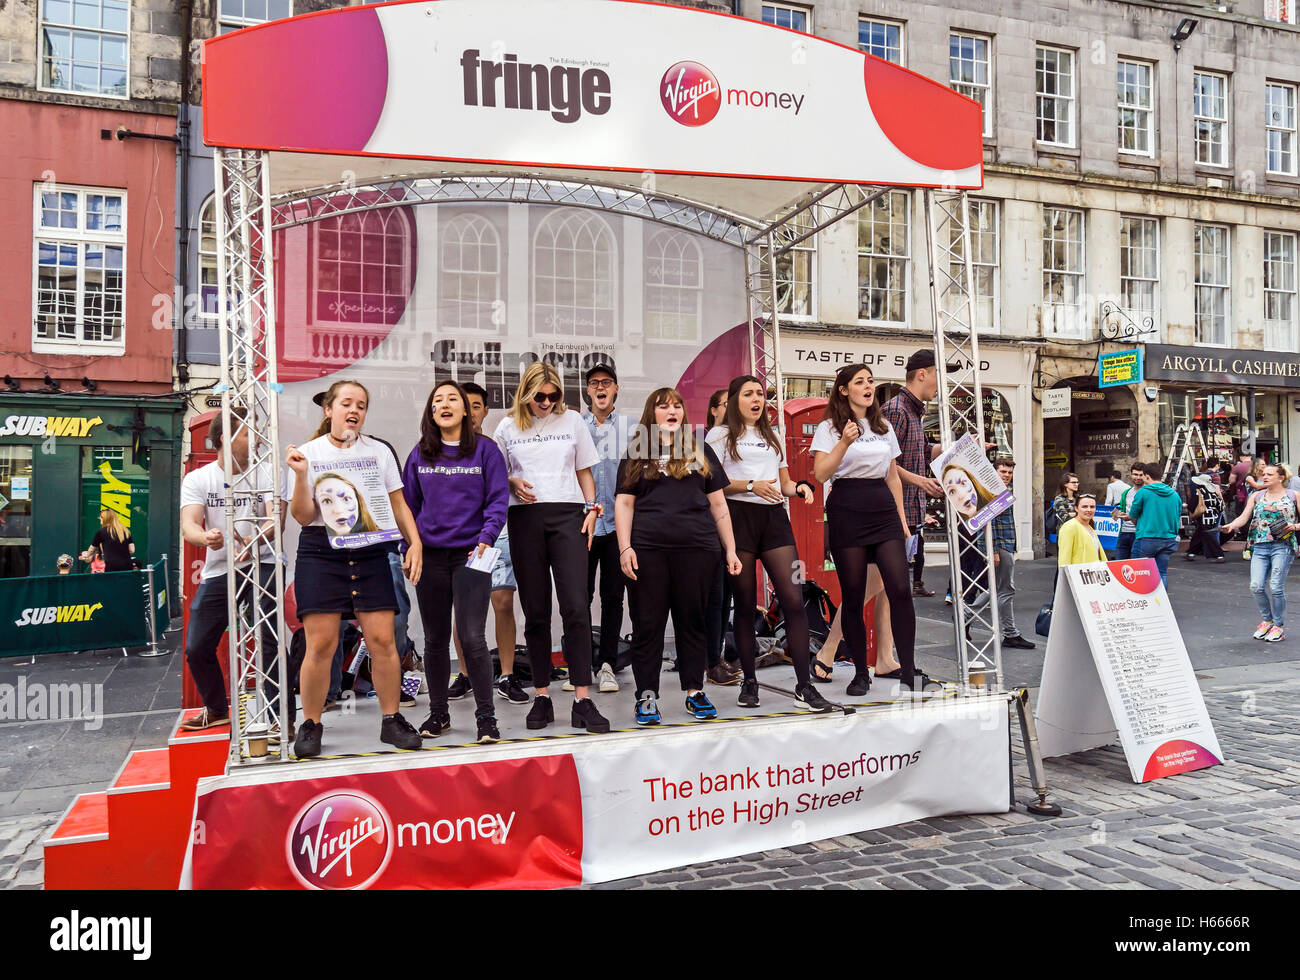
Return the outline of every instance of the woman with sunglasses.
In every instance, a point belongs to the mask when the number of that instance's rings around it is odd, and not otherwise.
[[[752,375],[734,378],[729,386],[725,424],[712,429],[706,442],[722,462],[729,482],[725,490],[741,572],[732,578],[736,612],[733,628],[744,678],[738,700],[740,706],[755,707],[760,703],[755,667],[754,611],[757,598],[757,565],[760,560],[774,588],[784,618],[788,651],[796,672],[795,706],[805,711],[828,712],[833,708],[811,684],[808,622],[803,602],[802,577],[794,534],[783,501],[793,497],[810,504],[814,496],[811,484],[796,484],[789,476],[780,440],[768,417],[765,385]]]
[[[696,719],[716,718],[717,711],[703,691],[706,657],[705,608],[709,584],[722,552],[730,575],[740,571],[723,491],[729,481],[720,463],[710,448],[697,440],[690,428],[682,398],[673,388],[660,388],[647,398],[640,423],[618,472],[615,521],[623,573],[631,583],[629,594],[633,628],[631,651],[636,690],[636,723],[642,726],[659,725],[659,681],[667,620],[672,616],[677,652],[677,670],[687,709]]]
[[[826,500],[828,541],[842,589],[842,631],[855,665],[855,675],[845,691],[851,696],[862,696],[870,687],[863,611],[870,563],[878,568],[890,606],[892,635],[899,664],[899,684],[911,690],[915,682],[914,652],[915,618],[906,552],[907,523],[903,503],[902,485],[896,460],[901,451],[896,436],[876,399],[873,373],[864,363],[841,367],[834,380],[824,420],[816,427],[810,449],[814,459],[814,477],[821,482],[834,481]]]
[[[592,468],[601,459],[581,414],[565,407],[560,376],[553,366],[537,360],[523,372],[511,410],[495,431],[494,440],[505,456],[511,492],[507,522],[519,599],[525,615],[525,636],[536,695],[525,722],[529,730],[541,730],[555,720],[548,688],[551,669],[551,579],[559,602],[563,626],[563,645],[575,694],[571,717],[571,726],[595,733],[609,732],[611,726],[588,697],[591,680],[591,628],[587,589],[588,553],[601,508],[597,502]]]

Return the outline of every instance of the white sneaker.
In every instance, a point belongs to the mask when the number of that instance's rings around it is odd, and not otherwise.
[[[620,687],[614,672],[609,664],[603,664],[598,671],[597,676],[598,688],[601,693],[615,693],[619,691]]]
[[[566,679],[562,686],[562,690],[566,692],[573,692],[575,688],[571,680]]]
[[[1267,635],[1273,627],[1273,623],[1269,621],[1262,621],[1253,635],[1253,639],[1261,640],[1265,639]]]

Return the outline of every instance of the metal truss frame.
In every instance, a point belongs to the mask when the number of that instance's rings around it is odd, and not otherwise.
[[[283,616],[285,585],[281,523],[284,506],[279,487],[280,456],[276,368],[275,305],[268,159],[261,151],[215,150],[218,305],[221,366],[220,394],[223,442],[220,458],[224,473],[225,501],[225,540],[229,557],[226,581],[230,660],[231,762],[237,764],[249,760],[249,732],[255,726],[279,725],[278,759],[288,761],[289,721],[293,716],[286,669],[287,635]],[[238,490],[270,495],[273,502],[252,528],[235,520],[234,494]],[[248,435],[248,463],[244,472],[235,472],[230,444],[245,429]],[[260,544],[269,544],[277,557],[271,581],[264,586],[257,557]],[[269,679],[280,690],[279,711],[274,714],[264,694]],[[279,655],[271,657],[263,642],[268,635],[276,637]],[[236,559],[244,538],[253,559],[241,563]]]
[[[278,197],[272,204],[272,226],[273,230],[305,224],[325,218],[391,207],[427,204],[494,202],[532,203],[587,208],[654,221],[740,247],[745,244],[747,235],[761,226],[752,219],[655,190],[654,174],[648,173],[639,188],[607,183],[562,181],[535,176],[484,173],[471,175],[438,174],[406,176],[362,186],[347,181],[307,189]]]
[[[780,427],[784,427],[780,352],[781,302],[778,260],[796,246],[897,188],[841,184],[819,187],[767,223],[654,191],[652,174],[643,187],[551,180],[538,176],[489,173],[469,175],[407,175],[358,187],[347,181],[270,197],[269,156],[260,150],[215,150],[217,250],[223,430],[229,434],[220,456],[225,476],[225,540],[237,542],[232,489],[236,478],[229,444],[243,428],[249,432],[249,468],[274,501],[258,531],[282,557],[280,473],[272,232],[326,218],[396,206],[493,201],[582,207],[642,218],[696,233],[744,249],[750,369],[774,391]],[[929,246],[927,254],[939,380],[943,445],[949,446],[959,431],[983,431],[978,345],[973,316],[968,206],[965,192],[923,191]],[[283,697],[274,716],[263,692],[269,679],[287,694],[284,563],[277,560],[272,581],[264,589],[255,563],[230,563],[227,574],[231,659],[232,763],[247,763],[249,728],[277,723],[282,733],[276,757],[289,759],[290,695]],[[993,567],[981,557],[981,573],[971,576],[961,569],[961,557],[979,549],[978,541],[962,539],[949,509],[949,555],[955,581],[956,643],[963,696],[988,687],[983,676],[992,670],[996,692],[1003,688],[997,601],[976,613],[962,599],[982,575],[990,595],[996,595]],[[268,665],[264,660],[264,631],[277,638],[279,654]],[[988,640],[966,640],[967,623],[990,629]],[[984,529],[984,553],[992,554],[991,529]]]
[[[984,426],[978,333],[974,319],[973,267],[970,247],[969,206],[965,191],[925,190],[924,199],[927,232],[931,306],[939,390],[942,445],[945,449],[968,431],[983,440]],[[996,587],[991,523],[978,536],[962,534],[957,513],[947,504],[948,540],[960,688],[964,696],[976,689],[1003,690],[1001,636]],[[979,611],[966,601],[967,594],[982,590],[987,593],[988,601]]]

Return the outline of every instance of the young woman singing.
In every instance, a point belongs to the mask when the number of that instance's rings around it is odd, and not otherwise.
[[[672,388],[660,388],[647,398],[640,423],[618,472],[615,519],[622,572],[630,580],[629,601],[633,628],[631,650],[637,702],[637,725],[657,725],[661,719],[658,702],[665,627],[671,613],[675,634],[678,672],[687,711],[700,720],[716,717],[716,710],[703,691],[707,635],[705,607],[721,549],[730,575],[740,572],[724,491],[729,481],[713,450],[698,442],[689,426],[682,397]]]
[[[826,502],[828,541],[842,589],[842,631],[855,665],[855,675],[845,692],[853,696],[864,695],[870,686],[863,611],[869,564],[877,564],[890,605],[893,638],[899,664],[899,683],[911,689],[914,682],[915,617],[906,556],[907,525],[896,459],[900,452],[896,436],[876,401],[872,371],[859,363],[842,367],[835,377],[824,420],[816,427],[811,445],[816,480],[834,480]]]
[[[323,728],[320,721],[329,687],[331,663],[338,643],[340,619],[345,615],[358,620],[371,658],[372,674],[383,714],[380,739],[401,749],[419,749],[419,734],[399,713],[401,670],[394,635],[394,616],[398,603],[388,559],[388,542],[405,538],[408,548],[403,565],[408,581],[419,583],[423,554],[415,523],[402,492],[403,483],[393,454],[386,444],[361,434],[370,400],[368,390],[353,380],[332,383],[321,403],[325,414],[313,440],[300,447],[288,446],[285,460],[295,476],[288,498],[291,514],[303,527],[298,543],[295,583],[299,616],[306,632],[306,653],[299,678],[304,721],[296,733],[295,754],[302,759],[320,754]],[[355,487],[376,530],[365,529],[359,517],[327,525],[321,510],[342,507],[339,501],[317,497],[318,484],[330,491],[340,489],[340,479]]]
[[[421,440],[407,458],[403,473],[403,493],[414,516],[423,548],[423,570],[415,591],[426,633],[424,662],[431,705],[430,716],[418,729],[422,737],[433,738],[449,730],[448,692],[450,676],[449,644],[454,606],[461,667],[469,673],[476,704],[477,739],[481,744],[500,740],[492,699],[492,668],[484,633],[492,581],[491,572],[470,568],[467,562],[492,547],[507,519],[509,489],[504,457],[492,440],[476,435],[469,413],[467,392],[454,381],[444,381],[431,390],[421,422]]]
[[[732,579],[735,600],[734,635],[744,677],[737,703],[751,707],[760,705],[755,668],[754,612],[757,598],[757,563],[761,561],[774,588],[785,621],[788,650],[796,672],[795,707],[823,713],[833,709],[810,683],[808,622],[803,603],[802,577],[794,534],[783,501],[788,497],[811,503],[814,493],[810,484],[791,481],[780,440],[768,417],[765,386],[753,376],[740,376],[729,384],[725,425],[713,428],[706,441],[721,461],[729,481],[725,491],[742,572]]]
[[[601,459],[581,414],[565,408],[561,378],[553,366],[539,361],[528,366],[521,378],[512,408],[493,435],[506,460],[511,493],[507,523],[519,598],[526,618],[524,631],[536,694],[525,724],[531,730],[543,729],[555,720],[548,685],[551,669],[551,585],[553,576],[563,624],[564,647],[575,695],[571,716],[571,725],[595,733],[609,732],[610,726],[587,695],[591,677],[591,626],[587,590],[588,552],[601,509],[595,499],[595,482],[590,468]]]

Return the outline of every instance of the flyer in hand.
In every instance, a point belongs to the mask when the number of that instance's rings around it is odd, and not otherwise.
[[[361,455],[354,458],[343,459],[337,458],[310,463],[313,494],[332,547],[338,549],[354,549],[401,539],[401,532],[396,526],[378,459],[369,455]]]
[[[986,457],[981,443],[969,432],[931,463],[932,469],[954,511],[970,531],[977,532],[1015,502],[1014,493],[1003,484],[996,470]]]

